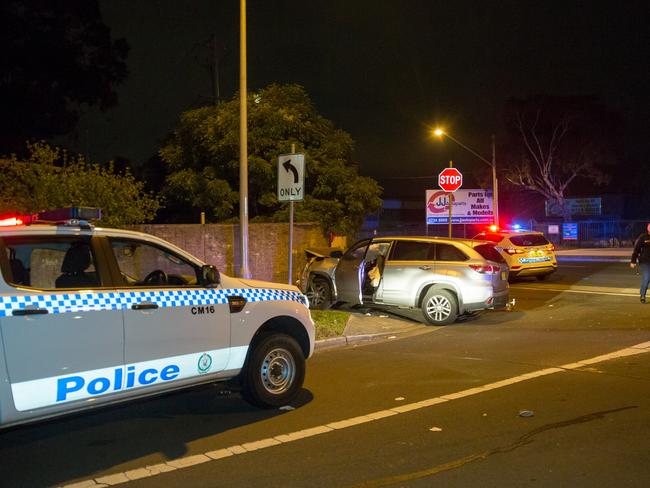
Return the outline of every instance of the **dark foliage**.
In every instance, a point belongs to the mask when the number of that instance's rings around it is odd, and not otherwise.
[[[2,111],[0,118],[0,153],[20,152],[28,139],[43,139],[71,132],[78,121],[80,105],[97,106],[104,111],[118,103],[115,87],[127,77],[126,59],[129,48],[124,39],[112,40],[109,28],[103,23],[97,0],[71,0],[61,1],[39,0],[3,0],[0,4],[0,104]]]

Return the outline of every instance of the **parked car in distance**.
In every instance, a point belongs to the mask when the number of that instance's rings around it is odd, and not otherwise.
[[[432,237],[377,237],[360,240],[346,251],[318,252],[307,250],[309,260],[302,273],[299,285],[310,301],[310,307],[322,309],[339,302],[355,305],[378,306],[384,308],[421,309],[427,323],[442,325],[453,323],[457,317],[482,310],[507,307],[509,293],[507,264],[492,243],[467,239]]]
[[[494,243],[497,249],[504,258],[509,267],[509,276],[511,280],[520,277],[533,276],[542,281],[557,270],[557,261],[554,251],[554,245],[547,240],[543,233],[531,231],[506,231],[481,232],[473,238]]]

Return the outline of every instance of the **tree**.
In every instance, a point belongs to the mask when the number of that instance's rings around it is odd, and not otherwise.
[[[304,89],[297,85],[272,85],[249,95],[249,209],[251,217],[256,220],[286,220],[286,208],[277,201],[277,155],[289,152],[292,144],[306,155],[306,195],[304,203],[296,205],[296,218],[300,220],[312,220],[320,222],[324,230],[344,234],[355,232],[362,222],[364,215],[381,208],[380,188],[374,180],[360,176],[352,158],[353,142],[349,134],[334,127],[333,123],[317,113]],[[177,220],[187,215],[188,207],[195,215],[204,210],[210,219],[222,220],[235,217],[237,211],[239,179],[239,99],[237,94],[233,99],[214,107],[205,107],[183,113],[178,127],[159,153],[169,170],[164,193],[169,208],[173,209]]]
[[[86,206],[103,208],[102,225],[117,226],[146,222],[153,219],[159,206],[159,199],[143,191],[144,184],[136,179],[127,171],[121,174],[115,173],[111,163],[106,167],[87,163],[82,156],[70,157],[66,152],[43,143],[28,144],[29,157],[25,160],[19,160],[14,156],[7,159],[0,159],[0,172],[4,175],[0,182],[0,209],[29,213],[33,213],[47,209],[74,206]]]
[[[115,87],[127,77],[126,57],[129,49],[125,39],[111,40],[110,30],[102,21],[97,0],[68,0],[64,2],[54,2],[46,0],[4,0],[0,7],[0,105],[3,111],[0,117],[0,151],[6,154],[23,150],[25,141],[31,138],[38,140],[70,132],[77,124],[79,117],[79,107],[97,105],[104,111],[118,103]]]
[[[513,99],[508,102],[506,108],[506,121],[513,149],[509,158],[514,162],[506,171],[507,180],[517,186],[536,192],[561,209],[565,220],[571,220],[570,210],[566,204],[566,193],[582,180],[599,186],[608,182],[609,177],[604,168],[615,163],[618,153],[616,149],[622,126],[621,117],[597,102],[594,97],[568,97],[534,96],[523,100]]]

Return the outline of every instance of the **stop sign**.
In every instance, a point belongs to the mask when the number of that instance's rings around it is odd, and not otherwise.
[[[455,168],[446,168],[439,173],[438,180],[439,187],[446,192],[454,192],[459,189],[462,185],[462,174]]]

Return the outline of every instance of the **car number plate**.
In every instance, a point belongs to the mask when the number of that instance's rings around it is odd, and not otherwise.
[[[521,264],[531,263],[542,262],[551,261],[551,257],[546,256],[548,257],[540,257],[524,258],[520,258],[519,260]]]

